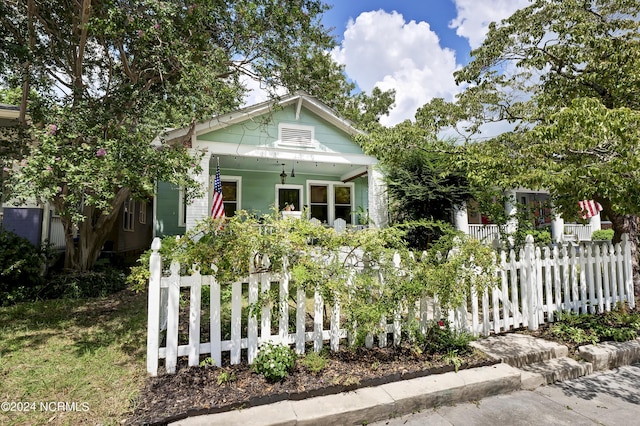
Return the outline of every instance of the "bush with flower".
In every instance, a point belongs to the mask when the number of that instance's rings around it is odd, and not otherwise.
[[[264,376],[268,381],[278,381],[286,378],[295,365],[296,355],[294,351],[289,346],[283,345],[278,345],[271,343],[265,343],[260,346],[257,357],[252,365],[253,371]]]

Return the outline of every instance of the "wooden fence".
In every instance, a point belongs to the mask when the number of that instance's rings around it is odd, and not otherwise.
[[[285,259],[283,273],[252,272],[247,280],[231,283],[230,323],[224,329],[230,329],[230,338],[222,340],[221,286],[213,276],[202,275],[197,271],[189,276],[180,276],[180,264],[172,263],[169,276],[163,276],[162,260],[159,254],[160,239],[153,240],[150,264],[147,357],[147,370],[152,375],[158,375],[159,360],[164,359],[167,373],[176,372],[178,357],[188,356],[188,366],[198,366],[202,355],[209,354],[218,366],[222,365],[223,352],[231,364],[239,364],[245,356],[248,363],[252,363],[262,342],[272,342],[293,345],[297,353],[303,354],[308,342],[313,342],[313,350],[320,351],[326,341],[334,351],[351,339],[346,330],[340,326],[341,313],[339,304],[325,307],[321,294],[315,292],[312,303],[308,301],[304,290],[298,289],[295,295],[295,321],[289,321],[289,275]],[[402,326],[417,318],[423,331],[428,321],[448,318],[455,328],[478,334],[486,335],[521,327],[537,328],[540,323],[554,321],[558,311],[601,312],[612,310],[619,302],[634,306],[630,251],[626,234],[620,244],[567,246],[541,249],[534,246],[532,237],[528,236],[526,246],[517,253],[513,251],[500,253],[497,267],[497,285],[481,294],[472,289],[468,304],[453,311],[441,312],[436,297],[422,298],[416,306],[395,314],[393,320],[377,338],[379,346],[387,346],[388,334],[392,334],[394,345],[400,342]],[[271,306],[263,306],[259,315],[245,308],[256,304],[260,291],[268,291],[277,285],[280,303],[279,318],[272,318]],[[210,342],[201,342],[202,288],[208,291],[209,300],[207,328]],[[184,318],[188,316],[188,342],[179,345],[179,324],[181,304]],[[308,308],[313,319],[312,325],[305,323]],[[373,336],[367,336],[366,343],[369,347],[374,343]],[[181,296],[181,288],[189,289],[189,297]],[[393,262],[401,270],[400,255]],[[325,322],[325,308],[329,319]]]

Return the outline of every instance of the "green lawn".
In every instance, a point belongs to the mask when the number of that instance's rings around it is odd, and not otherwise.
[[[146,295],[124,291],[107,298],[86,301],[56,300],[22,304],[0,309],[0,404],[0,425],[47,424],[119,424],[133,407],[137,393],[145,380],[146,316]],[[7,411],[7,403],[16,402],[8,408],[24,411]],[[57,403],[68,403],[64,408]]]

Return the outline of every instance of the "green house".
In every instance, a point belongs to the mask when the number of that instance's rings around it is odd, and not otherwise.
[[[186,203],[181,188],[162,182],[158,182],[154,206],[154,232],[156,236],[180,235],[210,214],[216,168],[220,169],[225,216],[233,216],[235,211],[242,209],[259,214],[272,213],[275,206],[285,216],[300,217],[304,211],[310,216],[332,227],[337,219],[343,219],[347,225],[359,225],[366,217],[374,226],[384,226],[387,222],[385,190],[380,172],[376,170],[377,159],[365,154],[352,138],[360,132],[348,121],[338,116],[334,111],[317,99],[301,92],[277,100],[254,105],[198,123],[192,131],[188,128],[171,130],[166,137],[170,141],[188,141],[193,150],[204,152],[201,164],[202,172],[197,178],[208,191],[201,197]]]

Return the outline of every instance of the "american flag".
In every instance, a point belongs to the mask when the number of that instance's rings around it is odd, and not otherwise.
[[[578,202],[581,214],[583,219],[587,219],[597,215],[602,209],[602,206],[597,202],[593,200],[583,200]]]
[[[220,178],[220,174],[219,163],[217,166],[215,178],[211,212],[211,217],[215,219],[225,217],[225,213],[223,200],[221,179]]]

